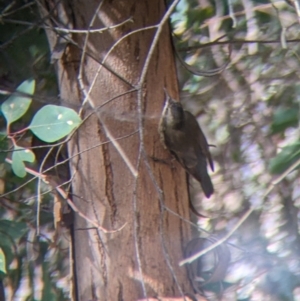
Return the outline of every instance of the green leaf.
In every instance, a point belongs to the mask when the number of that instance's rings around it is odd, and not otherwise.
[[[274,114],[272,123],[271,127],[271,131],[273,134],[276,133],[284,131],[286,128],[296,126],[298,125],[298,117],[299,113],[297,108],[279,108]]]
[[[12,95],[2,104],[1,109],[3,114],[6,119],[8,124],[10,124],[15,121],[17,120],[25,114],[31,104],[32,98],[29,97]],[[35,80],[25,80],[17,89],[17,91],[31,95],[33,95],[35,88]]]
[[[10,220],[4,219],[0,219],[0,233],[1,237],[0,242],[0,247],[6,255],[5,259],[8,267],[10,264],[14,259],[16,254],[15,253],[15,247],[17,243],[18,245],[18,240],[22,238],[28,231],[28,226],[23,222],[18,222]]]
[[[49,143],[54,142],[66,136],[74,129],[80,125],[81,119],[75,111],[71,109],[59,106],[51,105],[46,105],[36,113],[29,127],[34,134],[41,140]]]
[[[19,239],[25,235],[28,231],[28,227],[26,223],[24,222],[18,222],[10,220],[5,219],[1,219],[0,222],[0,231],[5,234],[5,236],[9,236],[11,241],[13,241]],[[2,240],[0,240],[0,244],[2,247]],[[5,237],[4,236],[3,234],[1,234],[1,238]]]
[[[7,273],[6,268],[6,262],[5,255],[2,249],[0,247],[0,272],[2,272],[6,274]]]
[[[274,174],[278,174],[283,172],[288,168],[296,161],[300,158],[300,142],[284,147],[280,153],[274,158],[270,160],[270,164],[269,166],[270,172]]]
[[[26,176],[26,173],[24,161],[29,162],[33,162],[35,159],[34,153],[31,150],[27,149],[17,146],[15,146],[14,149],[12,156],[12,169],[17,176],[22,178]]]
[[[57,299],[57,297],[54,292],[53,289],[51,282],[51,279],[49,273],[49,263],[44,261],[42,265],[43,271],[43,282],[44,284],[42,294],[42,301],[56,301]]]

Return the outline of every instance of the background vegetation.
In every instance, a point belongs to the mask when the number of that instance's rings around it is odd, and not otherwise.
[[[181,101],[187,109],[197,116],[210,144],[215,145],[211,150],[215,165],[215,172],[211,175],[216,191],[211,199],[204,198],[198,184],[192,181],[190,186],[196,208],[208,218],[192,219],[199,226],[201,236],[219,240],[231,231],[246,214],[250,214],[229,237],[227,247],[231,257],[224,256],[225,251],[215,253],[216,260],[212,263],[208,254],[200,265],[200,276],[209,280],[213,274],[217,278],[198,288],[205,290],[206,298],[226,300],[300,300],[300,247],[299,224],[300,191],[298,166],[300,158],[299,125],[299,50],[300,14],[297,2],[235,0],[219,1],[194,1],[180,0],[170,20],[176,55],[181,57],[191,67],[187,69],[178,59],[178,76],[181,89]],[[1,123],[0,212],[1,258],[7,262],[1,267],[7,300],[69,300],[68,272],[68,237],[63,237],[56,242],[53,218],[53,198],[51,194],[44,194],[40,212],[40,237],[36,236],[37,226],[36,183],[29,174],[22,178],[16,176],[4,158],[11,156],[12,140],[7,135],[7,125],[2,114]],[[35,96],[28,112],[10,126],[11,133],[19,131],[29,125],[35,113],[46,103],[68,105],[68,100],[59,99],[56,78],[46,37],[36,1],[3,1],[0,6],[0,77],[1,103],[8,99],[8,94],[26,80],[34,78],[36,82]],[[21,147],[31,148],[32,133],[27,131],[13,137]],[[214,69],[228,63],[226,69],[214,76],[198,76],[197,72]],[[42,193],[50,189],[42,185]],[[34,163],[27,166],[34,168]]]

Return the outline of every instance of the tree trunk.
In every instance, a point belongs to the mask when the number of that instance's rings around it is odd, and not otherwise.
[[[92,87],[89,99],[84,106],[82,117],[90,116],[77,131],[69,143],[69,155],[71,159],[73,201],[80,211],[89,218],[108,230],[121,229],[115,232],[106,233],[75,213],[74,230],[74,256],[76,271],[77,298],[81,301],[96,300],[118,300],[131,301],[151,297],[182,297],[184,293],[191,291],[185,268],[179,267],[178,263],[183,257],[183,250],[190,238],[189,225],[178,216],[189,219],[189,210],[187,188],[184,171],[162,147],[157,130],[164,99],[164,86],[175,99],[178,94],[174,58],[168,25],[165,24],[154,52],[141,89],[134,89],[139,82],[148,53],[157,29],[146,29],[146,27],[159,24],[165,11],[164,0],[126,1],[103,1],[99,6],[98,1],[73,1],[73,6],[63,7],[62,4],[49,6],[48,12],[65,27],[79,29],[94,29],[116,26],[100,33],[74,33],[69,37],[78,44],[68,43],[63,55],[56,63],[61,97],[79,108],[85,96],[80,85],[79,64],[83,64],[82,82],[86,92]],[[57,37],[49,30],[47,31],[52,50],[57,44]],[[113,45],[122,37],[129,33],[141,28],[145,29],[128,36],[112,49]],[[102,66],[98,74],[99,64],[111,49],[105,64],[109,69]],[[142,107],[139,106],[139,90],[142,94]],[[92,112],[91,106],[99,108]],[[129,17],[133,20],[124,23]],[[111,98],[116,98],[105,105]],[[112,143],[113,139],[122,138]],[[143,140],[140,135],[142,130]]]

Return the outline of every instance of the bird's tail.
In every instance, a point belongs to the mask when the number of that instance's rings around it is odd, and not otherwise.
[[[201,158],[198,162],[197,166],[190,172],[194,177],[194,178],[200,182],[202,189],[206,197],[209,198],[214,192],[213,184],[212,183],[209,175],[207,171],[207,165],[206,160],[205,158]]]
[[[209,198],[214,192],[214,190],[213,185],[209,176],[207,172],[206,175],[203,175],[200,181],[201,186],[206,197]]]

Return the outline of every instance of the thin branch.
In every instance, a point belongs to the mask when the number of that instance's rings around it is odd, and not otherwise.
[[[147,291],[145,283],[144,275],[143,271],[141,258],[140,253],[138,238],[138,231],[139,227],[138,216],[137,199],[138,183],[138,178],[137,176],[134,180],[133,187],[133,196],[132,201],[133,211],[134,223],[133,221],[134,244],[136,257],[138,265],[138,268],[140,276],[144,297],[148,300]],[[140,169],[141,159],[142,154],[140,150],[138,155],[136,168],[137,172]]]
[[[101,63],[99,68],[98,69],[97,73],[96,73],[88,91],[86,92],[84,84],[82,80],[83,76],[83,66],[84,58],[86,51],[87,43],[89,35],[89,31],[85,37],[84,46],[82,52],[78,80],[81,89],[84,94],[85,98],[82,104],[82,110],[81,108],[80,113],[82,112],[84,104],[88,101],[90,105],[95,111],[95,105],[93,100],[91,99],[90,94],[96,82],[96,80],[101,69],[101,67],[105,64]],[[106,135],[110,140],[116,149],[127,166],[134,177],[136,178],[138,174],[133,165],[121,146],[113,136],[109,130],[101,120],[100,116],[97,114],[98,117],[104,129]],[[89,29],[93,24],[96,18],[97,14],[97,13],[100,9],[103,2],[100,2],[99,6],[98,6],[94,15],[89,25]]]
[[[50,29],[57,32],[66,33],[84,34],[91,33],[102,33],[105,31],[117,28],[129,22],[131,22],[134,20],[131,18],[129,18],[122,22],[116,25],[95,29],[86,29],[88,30],[82,29],[71,29],[46,25],[38,25],[40,24],[24,21],[11,19],[7,19],[3,18],[0,20],[4,23],[15,24],[29,26],[33,27],[46,29]],[[31,5],[34,3],[30,3]],[[1,14],[0,17],[1,19]]]
[[[68,196],[68,194],[59,186],[57,184],[52,178],[47,178],[47,182],[51,184],[51,186],[55,188],[56,190],[61,196],[68,204],[73,210],[75,212],[84,219],[88,222],[92,224],[94,226],[99,230],[107,234],[109,233],[113,233],[121,231],[127,224],[128,223],[126,223],[118,229],[114,230],[108,230],[99,225],[99,224],[91,219],[80,211],[77,207]]]
[[[85,90],[85,86],[83,82],[83,70],[85,58],[88,42],[90,30],[93,25],[95,21],[99,11],[103,3],[103,1],[100,1],[98,6],[89,24],[87,33],[85,36],[82,52],[80,60],[78,76],[77,78],[82,92],[86,91]],[[82,106],[79,112],[79,115],[81,115],[82,111],[86,101],[85,100],[88,99],[89,94],[90,90],[91,92],[92,86],[89,91],[85,97],[85,99],[82,103]],[[93,108],[95,108],[95,106],[93,102],[91,106]],[[90,102],[92,101],[91,99]]]
[[[53,10],[52,10],[48,12],[44,15],[42,19],[41,17],[36,23],[31,25],[23,31],[19,32],[9,40],[2,44],[1,43],[0,49],[3,49],[7,47],[15,40],[22,36],[26,33],[38,26],[40,25],[38,24],[43,24],[45,21],[51,17]]]
[[[36,222],[37,230],[37,235],[41,234],[40,233],[40,208],[42,200],[41,199],[41,182],[44,181],[45,183],[45,178],[43,178],[41,177],[44,164],[46,163],[46,161],[55,147],[51,147],[43,159],[39,168],[39,175],[37,178],[37,218]]]
[[[34,2],[30,2],[25,4],[22,6],[15,9],[11,11],[8,10],[10,9],[12,5],[16,3],[16,0],[15,2],[11,2],[4,10],[3,9],[0,15],[0,19],[3,21],[3,17],[5,17],[13,14],[29,7],[35,4]],[[4,24],[5,22],[5,21],[3,22]]]
[[[179,262],[180,267],[181,266],[187,263],[190,263],[194,261],[203,255],[209,252],[217,247],[226,241],[242,224],[250,215],[253,211],[255,209],[251,208],[247,210],[247,211],[239,221],[232,229],[230,232],[221,239],[220,239],[215,243],[214,243],[202,251],[199,252]]]
[[[229,11],[229,15],[232,20],[233,24],[232,25],[233,28],[236,28],[237,24],[237,20],[235,15],[234,13],[232,0],[227,0]]]
[[[150,48],[143,68],[138,86],[141,88],[145,80],[148,70],[150,62],[154,53],[154,51],[157,45],[162,31],[164,26],[168,21],[171,14],[179,2],[181,0],[175,0],[168,9],[158,26]]]
[[[220,245],[230,238],[232,235],[243,223],[251,214],[255,209],[253,207],[247,210],[247,211],[233,228],[230,232],[217,242],[213,244],[207,248],[179,262],[180,267],[181,266],[187,263],[191,263],[192,262],[198,258],[212,250]],[[262,197],[262,199],[266,198],[276,185],[282,181],[285,177],[297,167],[300,165],[300,157],[293,165],[289,167],[286,171],[270,184],[268,188]]]
[[[271,0],[271,3],[276,13],[277,19],[279,22],[281,29],[280,37],[281,43],[281,45],[283,49],[287,49],[286,37],[286,33],[287,29],[283,24],[283,23],[280,17],[280,12],[278,8],[276,6],[273,0]]]
[[[52,167],[49,168],[43,171],[43,173],[45,173],[55,168],[57,168],[57,166],[61,165],[66,163],[72,159],[83,153],[90,151],[90,150],[98,147],[112,142],[111,140],[107,140],[109,141],[102,142],[94,145],[75,154],[62,161],[59,162]],[[131,133],[117,138],[113,138],[116,140],[114,141],[125,139],[139,132],[137,131],[135,131]]]
[[[26,172],[32,175],[33,175],[47,184],[50,184],[52,188],[56,190],[60,195],[69,205],[77,214],[93,225],[100,230],[105,233],[114,233],[120,231],[125,227],[127,223],[126,223],[118,229],[114,230],[108,230],[99,225],[98,223],[92,220],[80,211],[74,203],[68,198],[68,194],[60,187],[66,184],[64,183],[59,185],[52,177],[48,177],[45,175],[35,171],[29,168],[25,167]],[[5,162],[12,164],[12,160],[8,158],[6,158]]]
[[[64,160],[59,162],[53,166],[45,170],[43,170],[43,174],[44,174],[59,166],[59,165],[66,164],[70,159],[74,158],[79,155],[86,152],[105,144],[111,143],[110,139],[109,141],[102,142],[88,148],[79,152],[68,158]],[[39,173],[31,169],[30,170],[30,174],[34,175],[35,176],[18,187],[6,193],[0,195],[0,197],[4,197],[8,195],[12,194],[16,192],[27,185],[31,182],[37,179],[40,175]],[[127,138],[137,133],[139,131],[135,131],[127,135],[117,138],[115,140],[119,140]],[[4,159],[7,163],[12,164],[12,160],[8,158]],[[64,140],[66,141],[61,142],[62,145],[64,143],[68,140]],[[58,144],[57,144],[55,145],[60,145]]]
[[[70,43],[76,47],[77,47],[80,52],[81,52],[83,56],[85,55],[91,58],[96,62],[101,65],[107,70],[119,79],[131,87],[133,86],[128,82],[124,78],[109,67],[104,64],[100,63],[102,62],[96,58],[93,54],[89,53],[86,49],[82,49],[82,47],[73,39],[72,39],[70,35],[66,35],[65,33],[57,32],[57,36],[58,34],[60,38],[65,40],[65,41]],[[90,23],[89,29],[87,31],[88,33],[91,29],[91,25],[94,20],[93,19]],[[49,25],[48,24],[44,24],[45,22],[44,20],[43,22],[44,26],[49,27]],[[43,6],[39,5],[41,6],[43,10],[46,10]],[[50,26],[50,27],[54,32],[53,26]],[[101,3],[104,3],[101,0],[100,5],[101,7]],[[81,63],[79,67],[83,66],[82,65]],[[94,16],[95,18],[95,13]],[[42,19],[43,20],[46,18]]]
[[[291,165],[285,172],[272,182],[268,189],[264,195],[264,197],[269,194],[272,189],[279,183],[291,172],[299,165],[300,165],[300,157],[296,162]]]
[[[134,167],[126,153],[124,151],[120,144],[118,143],[116,138],[113,137],[113,136],[104,123],[102,123],[102,125],[105,131],[106,136],[109,138],[110,142],[114,145],[115,149],[119,152],[119,154],[129,169],[134,178],[137,178],[138,174],[138,172],[136,168]]]
[[[143,113],[143,95],[142,87],[145,81],[149,66],[156,47],[158,43],[162,31],[164,26],[167,22],[172,12],[175,8],[179,1],[180,0],[175,0],[168,9],[158,26],[151,45],[142,70],[140,79],[138,85],[138,102],[137,109],[138,113],[139,135],[140,141],[139,154],[139,158],[137,164],[138,168],[140,165],[140,161],[143,157],[148,173],[151,179],[158,194],[160,207],[160,219],[159,228],[162,248],[165,260],[172,275],[178,289],[183,299],[186,300],[185,296],[179,283],[170,260],[166,245],[165,244],[163,224],[164,222],[163,215],[164,217],[164,198],[162,190],[159,186],[156,180],[152,170],[149,163],[147,156],[145,152],[144,143]],[[136,181],[135,187],[137,187],[137,183]]]
[[[131,32],[122,37],[117,41],[115,43],[109,50],[106,54],[98,68],[91,84],[90,84],[88,92],[86,92],[84,93],[85,97],[83,101],[83,106],[86,102],[90,102],[92,101],[89,97],[91,92],[101,71],[103,66],[104,66],[105,62],[111,53],[115,48],[118,45],[124,40],[128,37],[139,32],[151,29],[157,28],[157,25],[153,26],[149,26],[145,28],[138,29]],[[82,84],[81,82],[81,86],[84,86],[83,82]],[[137,90],[136,88],[133,89]],[[134,87],[134,85],[131,86]]]
[[[191,46],[189,47],[184,47],[179,49],[178,52],[183,52],[200,49],[217,45],[239,44],[257,43],[262,44],[266,44],[281,43],[281,39],[265,40],[255,40],[257,39],[252,40],[234,39],[230,39],[232,40],[221,41],[217,41],[209,42],[204,44]],[[300,39],[288,39],[287,38],[286,43],[299,43],[300,41]]]

